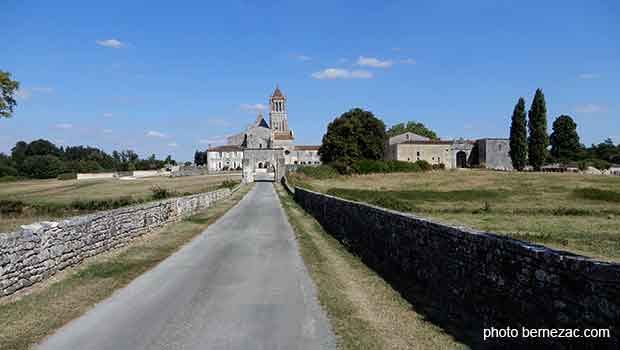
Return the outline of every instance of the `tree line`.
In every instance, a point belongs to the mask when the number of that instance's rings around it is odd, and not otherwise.
[[[177,165],[170,155],[163,160],[157,159],[154,154],[142,160],[137,153],[132,150],[113,151],[111,155],[98,148],[86,146],[75,146],[59,147],[44,138],[29,143],[22,141],[17,142],[11,151],[10,155],[0,154],[0,179],[7,180],[13,178],[33,178],[40,179],[55,178],[62,174],[68,174],[116,171],[151,170],[161,169],[167,165]]]
[[[601,143],[587,147],[581,143],[577,130],[577,125],[570,115],[561,115],[555,119],[552,125],[552,132],[549,136],[547,129],[547,111],[545,97],[541,89],[537,89],[529,111],[526,116],[525,101],[523,97],[519,98],[514,108],[511,120],[510,133],[510,155],[513,166],[516,170],[522,171],[529,164],[535,171],[539,171],[544,164],[557,163],[565,164],[572,162],[577,162],[580,168],[584,169],[588,166],[593,166],[599,169],[608,169],[612,163],[620,163],[620,144],[616,146],[610,138]]]

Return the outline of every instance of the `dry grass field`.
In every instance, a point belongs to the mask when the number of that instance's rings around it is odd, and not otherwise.
[[[321,180],[309,178],[299,174],[292,175],[292,181],[308,186],[315,190],[354,200],[408,212],[440,222],[497,233],[604,260],[620,261],[620,177],[588,176],[578,174],[497,172],[480,170],[462,170],[458,171],[436,171],[421,173],[378,174],[355,176],[340,176]]]
[[[149,200],[153,194],[152,188],[157,187],[165,189],[176,195],[191,194],[213,190],[226,180],[240,181],[240,174],[228,174],[224,175],[210,175],[179,177],[154,177],[126,180],[115,179],[95,180],[70,180],[62,181],[54,179],[48,180],[33,180],[14,182],[0,183],[0,201],[11,202],[19,201],[28,206],[17,214],[11,213],[6,203],[0,212],[0,233],[15,228],[21,225],[43,220],[60,218],[95,211],[97,206],[88,207],[90,201],[99,204],[117,200],[123,200],[129,203]],[[115,203],[114,206],[123,206]],[[74,204],[78,201],[80,205]]]

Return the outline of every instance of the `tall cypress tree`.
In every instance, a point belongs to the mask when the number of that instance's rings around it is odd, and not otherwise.
[[[514,169],[521,171],[525,166],[527,162],[527,150],[528,146],[527,133],[527,122],[525,108],[525,101],[521,96],[515,106],[512,117],[510,131],[510,155]]]
[[[539,171],[541,167],[544,163],[547,155],[547,148],[549,144],[549,139],[547,131],[547,113],[544,95],[541,89],[537,89],[528,115],[529,119],[528,126],[529,131],[528,146],[529,165],[533,166],[534,170]]]

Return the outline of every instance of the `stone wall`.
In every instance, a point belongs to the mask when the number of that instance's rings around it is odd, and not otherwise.
[[[216,201],[230,196],[236,189],[221,189],[216,191],[153,202],[72,218],[56,222],[43,222],[25,226],[20,230],[9,233],[0,233],[0,297],[6,296],[51,276],[66,267],[78,264],[84,259],[126,244],[133,238],[172,222],[178,221],[212,205]]]
[[[620,345],[620,265],[602,262],[497,235],[443,225],[410,215],[337,198],[295,187],[295,199],[303,208],[317,219],[325,229],[389,282],[421,313],[459,339],[469,343],[474,348],[509,348],[618,349]],[[528,339],[520,338],[497,341],[482,341],[483,329],[491,327],[503,328],[507,326],[517,328],[602,328],[611,330],[612,338],[602,340],[563,338]]]

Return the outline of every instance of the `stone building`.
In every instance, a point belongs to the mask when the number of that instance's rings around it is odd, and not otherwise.
[[[269,98],[269,124],[260,112],[256,120],[243,131],[228,137],[226,145],[211,147],[207,150],[207,166],[210,171],[217,171],[243,168],[245,177],[246,171],[256,173],[256,169],[265,169],[270,172],[274,171],[281,157],[284,165],[294,164],[309,165],[320,164],[320,158],[318,154],[319,145],[296,145],[293,130],[289,128],[287,106],[287,98],[277,86],[275,90]]]
[[[512,170],[512,164],[509,155],[509,141],[505,139],[480,139],[475,141],[462,139],[452,140],[434,140],[409,132],[390,137],[385,146],[385,159],[414,162],[418,160],[424,160],[433,165],[443,164],[447,169],[485,166],[490,169],[505,170]]]

